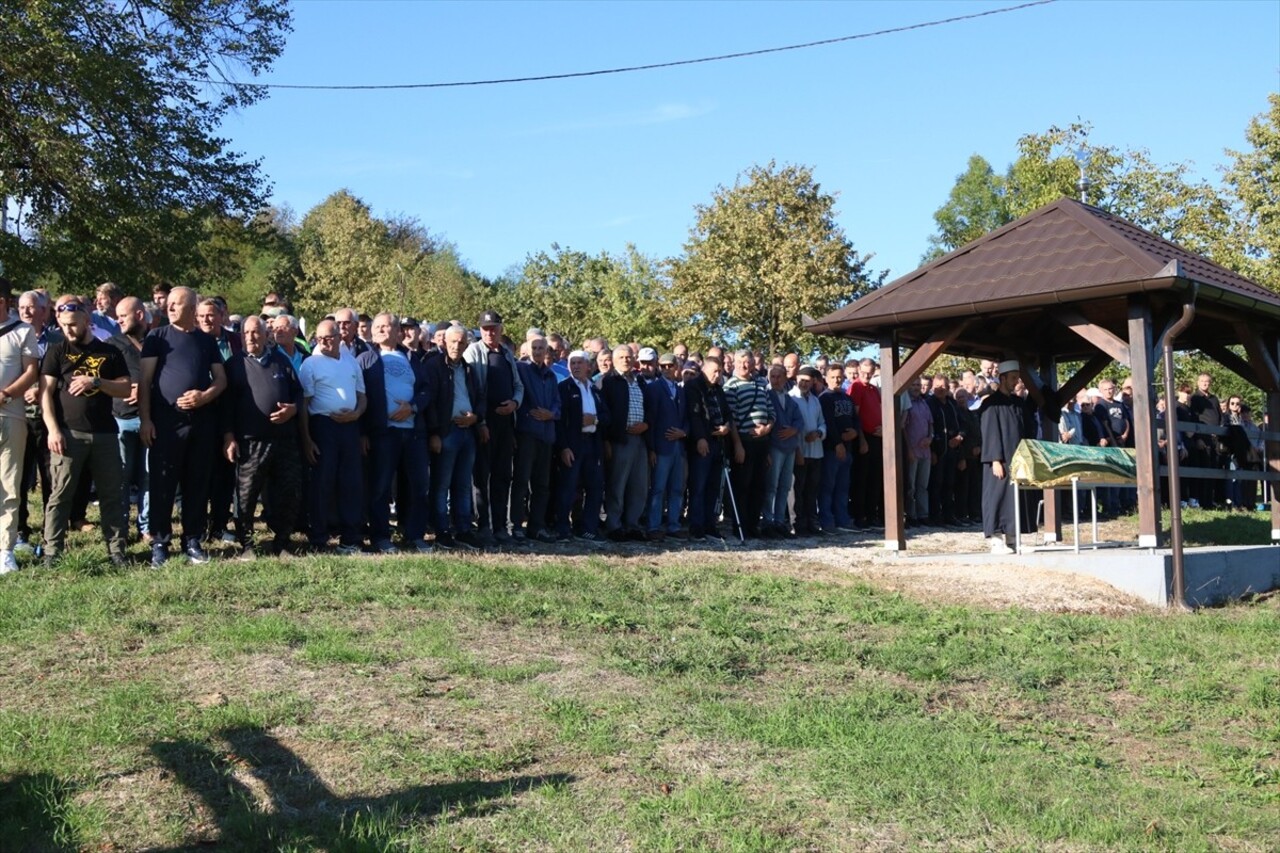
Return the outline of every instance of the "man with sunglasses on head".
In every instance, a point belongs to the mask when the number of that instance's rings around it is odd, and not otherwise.
[[[41,363],[41,409],[48,436],[52,485],[44,520],[45,566],[51,566],[62,553],[77,485],[87,466],[98,488],[102,530],[112,564],[120,566],[126,563],[127,505],[124,499],[123,476],[117,426],[112,407],[112,398],[126,398],[132,394],[132,381],[122,352],[114,346],[95,337],[87,308],[75,296],[67,295],[58,298],[54,314],[65,339],[49,347]]]

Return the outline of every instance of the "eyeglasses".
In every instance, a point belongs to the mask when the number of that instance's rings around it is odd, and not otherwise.
[[[317,335],[316,338],[317,341],[329,341],[334,340],[339,336],[335,335]]]
[[[79,312],[84,310],[82,305],[77,302],[70,302],[57,306],[56,311],[58,314],[64,313]]]

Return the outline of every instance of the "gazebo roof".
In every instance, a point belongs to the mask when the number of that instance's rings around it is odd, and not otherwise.
[[[1198,289],[1196,322],[1176,341],[1179,350],[1236,342],[1235,324],[1242,321],[1280,331],[1280,294],[1103,210],[1066,198],[1030,213],[808,325],[811,332],[874,341],[896,332],[899,345],[920,345],[947,322],[969,321],[946,349],[958,354],[999,358],[1011,352],[1050,352],[1061,358],[1082,358],[1096,351],[1054,314],[1080,317],[1126,339],[1129,295],[1149,293],[1156,314],[1174,315],[1193,286]]]

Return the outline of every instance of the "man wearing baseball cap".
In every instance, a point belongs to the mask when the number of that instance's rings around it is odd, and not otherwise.
[[[984,533],[992,553],[1006,555],[1014,552],[1008,543],[1016,533],[1015,508],[1015,495],[1009,468],[1012,457],[1023,436],[1022,404],[1013,391],[1019,379],[1019,361],[1006,359],[997,366],[999,380],[996,389],[984,399],[980,412],[983,472],[982,513]]]
[[[502,317],[496,312],[488,309],[479,318],[480,340],[471,344],[464,353],[464,360],[470,364],[487,409],[478,429],[474,479],[477,493],[476,521],[482,535],[491,534],[499,543],[507,540],[508,509],[513,471],[516,413],[523,401],[524,389],[514,354],[504,343]]]

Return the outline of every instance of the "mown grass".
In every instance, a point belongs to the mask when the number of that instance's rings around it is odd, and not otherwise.
[[[865,584],[800,580],[713,563],[579,559],[540,563],[407,557],[394,560],[320,558],[128,571],[88,570],[88,564],[21,573],[0,583],[0,779],[0,850],[166,849],[219,841],[227,849],[531,849],[760,850],[888,848],[1280,849],[1280,603],[1274,598],[1190,614],[1062,615],[924,603]]]

